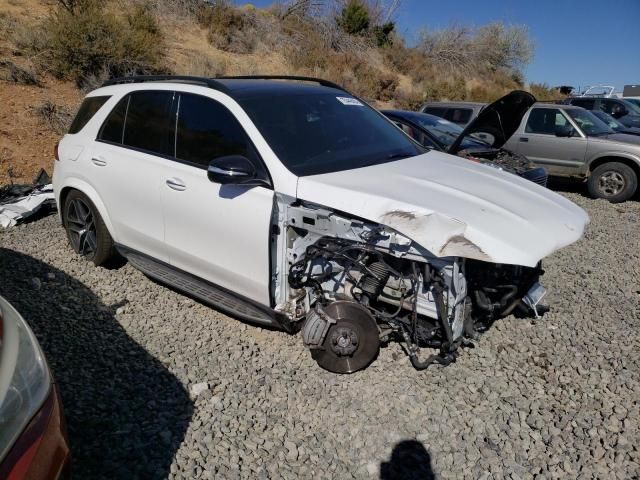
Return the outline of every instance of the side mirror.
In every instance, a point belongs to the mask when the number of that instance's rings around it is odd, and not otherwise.
[[[573,127],[569,125],[564,125],[566,126],[560,126],[556,127],[555,131],[555,135],[558,137],[564,137],[568,138],[573,136],[575,132],[574,128]]]
[[[265,180],[261,178],[253,163],[245,157],[240,155],[229,155],[217,158],[211,161],[207,169],[207,173],[208,179],[212,182],[221,184],[250,185],[261,185],[265,184]]]

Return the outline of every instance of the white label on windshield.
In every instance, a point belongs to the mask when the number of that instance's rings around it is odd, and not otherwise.
[[[345,105],[358,106],[364,106],[360,101],[354,98],[348,97],[336,97],[338,101]]]
[[[438,123],[443,124],[448,124],[452,123],[447,120],[441,119],[442,120],[437,120]]]

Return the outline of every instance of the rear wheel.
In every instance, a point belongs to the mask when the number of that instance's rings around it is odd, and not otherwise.
[[[599,166],[593,170],[588,180],[588,186],[589,192],[593,197],[606,199],[613,203],[618,203],[626,201],[633,196],[637,188],[637,176],[633,169],[629,166],[619,162],[610,162]]]
[[[73,190],[66,197],[63,208],[63,222],[70,244],[74,251],[93,263],[97,266],[102,265],[113,257],[113,241],[104,223],[95,206],[87,196],[79,191]]]
[[[378,356],[380,343],[378,329],[375,321],[367,309],[354,302],[348,301],[335,301],[323,309],[325,313],[337,321],[328,329],[322,348],[312,350],[312,358],[323,368],[335,373],[353,373],[366,367]]]

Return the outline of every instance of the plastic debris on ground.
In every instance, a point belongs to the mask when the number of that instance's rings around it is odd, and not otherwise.
[[[55,199],[50,177],[44,170],[41,170],[32,185],[12,185],[0,186],[0,227],[5,228],[14,226],[19,223],[51,213],[55,210]]]

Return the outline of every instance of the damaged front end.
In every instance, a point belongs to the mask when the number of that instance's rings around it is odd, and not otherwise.
[[[433,364],[447,365],[455,360],[459,350],[497,319],[518,310],[524,314],[541,315],[539,277],[543,272],[539,266],[527,267],[492,263],[475,245],[463,236],[463,230],[454,229],[450,239],[445,241],[437,256],[397,230],[386,225],[352,217],[318,205],[280,198],[277,202],[272,242],[275,264],[272,288],[277,311],[284,314],[301,329],[304,342],[319,365],[328,370],[339,373],[350,373],[366,367],[377,355],[380,345],[392,341],[400,341],[415,368],[423,369]],[[389,212],[396,222],[414,221],[407,212]],[[419,353],[421,348],[436,349],[434,355],[421,359]],[[539,294],[530,299],[526,296],[533,291]],[[439,221],[435,215],[430,221]]]

